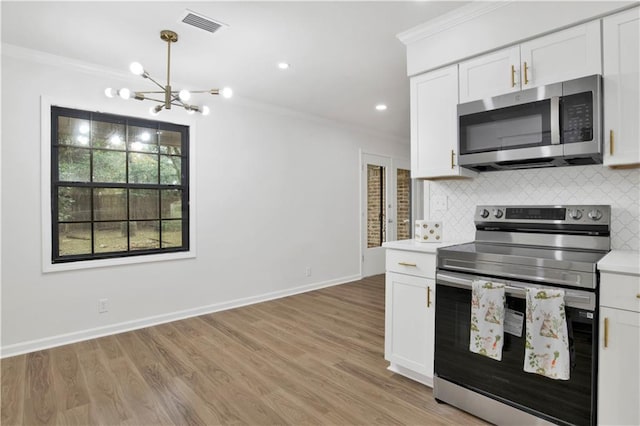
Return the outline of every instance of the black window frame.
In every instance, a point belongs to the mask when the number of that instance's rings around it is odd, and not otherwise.
[[[56,264],[92,260],[142,256],[169,253],[186,252],[190,250],[190,212],[189,199],[190,195],[189,168],[190,159],[189,150],[190,131],[189,126],[159,121],[99,112],[87,111],[51,105],[51,112],[51,249],[51,262]],[[124,150],[120,151],[125,153],[126,182],[93,182],[93,153],[98,150],[105,150],[105,148],[94,147],[92,143],[87,147],[79,147],[74,145],[70,147],[88,150],[90,158],[89,162],[90,174],[88,182],[59,181],[59,148],[71,146],[58,143],[59,117],[66,117],[85,120],[121,124],[125,126]],[[129,149],[128,132],[129,125],[154,129],[158,132],[165,131],[181,133],[181,148],[180,155],[170,154],[181,159],[180,171],[180,184],[161,184],[160,159],[162,154],[158,141],[158,151],[154,154],[158,156],[158,183],[129,183],[129,154],[137,152]],[[94,197],[93,188],[109,188],[124,189],[126,193],[126,205],[127,215],[126,220],[117,220],[127,223],[127,251],[95,253],[94,224],[107,221],[96,220],[93,202]],[[151,249],[131,249],[130,223],[142,221],[130,217],[130,189],[147,189],[158,190],[158,218],[152,219],[159,222],[159,247]],[[171,190],[175,189],[182,190],[181,207],[182,245],[178,247],[162,247],[162,190]],[[59,220],[59,187],[91,188],[90,205],[90,220],[70,221]],[[83,223],[91,225],[91,254],[60,255],[59,225],[67,223]]]

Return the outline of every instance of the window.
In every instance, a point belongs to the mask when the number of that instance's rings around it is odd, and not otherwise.
[[[56,263],[182,251],[189,251],[189,127],[181,125],[51,106],[51,188],[52,262]]]

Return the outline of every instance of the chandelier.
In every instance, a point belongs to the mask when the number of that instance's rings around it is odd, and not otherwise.
[[[232,97],[232,91],[230,88],[203,90],[172,90],[170,79],[171,44],[178,41],[178,34],[169,30],[164,30],[160,32],[160,38],[167,43],[167,81],[165,86],[153,79],[140,63],[134,62],[130,64],[130,71],[134,74],[150,80],[162,90],[152,91],[136,91],[132,93],[128,88],[122,88],[117,90],[110,88],[105,89],[105,95],[110,98],[117,96],[123,99],[128,99],[132,98],[140,101],[149,100],[159,104],[150,108],[150,113],[155,116],[163,109],[169,110],[173,106],[184,108],[188,113],[192,114],[198,112],[204,115],[208,115],[210,111],[206,105],[199,106],[188,103],[193,93],[208,93],[212,95],[221,95],[226,98]]]

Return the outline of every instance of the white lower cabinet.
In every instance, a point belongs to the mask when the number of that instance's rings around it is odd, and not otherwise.
[[[435,254],[387,250],[386,296],[385,319],[385,359],[391,363],[389,369],[431,387],[433,380],[435,302]],[[431,270],[425,272],[420,267],[421,263],[434,266]],[[401,268],[405,274],[393,271]],[[403,261],[403,252],[408,260]]]
[[[601,277],[600,326],[598,388],[598,425],[640,425],[640,276],[634,275],[603,273]]]

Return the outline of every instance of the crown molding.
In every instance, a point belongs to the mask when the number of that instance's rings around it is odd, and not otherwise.
[[[120,71],[112,69],[99,65],[80,60],[65,57],[19,46],[7,43],[2,43],[2,56],[10,57],[16,59],[34,62],[41,64],[74,69],[89,74],[110,77],[123,80],[130,80],[131,76],[129,72]]]
[[[514,2],[516,0],[501,0],[497,1],[474,1],[466,5],[451,11],[410,29],[400,33],[396,36],[403,44],[407,45],[419,40],[447,30],[468,21],[472,20],[506,6]]]

